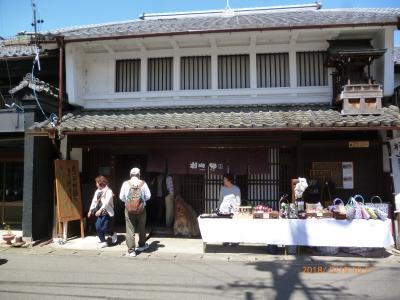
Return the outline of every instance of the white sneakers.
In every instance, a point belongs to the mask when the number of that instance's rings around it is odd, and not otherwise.
[[[131,251],[133,252],[127,252],[125,255],[125,256],[130,257],[136,257],[137,256],[136,251]]]
[[[99,243],[99,246],[97,247],[102,248],[106,248],[108,246],[107,243],[108,242],[103,242]]]
[[[137,252],[142,252],[148,249],[149,247],[150,246],[146,243],[145,245],[141,247],[137,247],[136,250],[136,251],[129,252],[129,251],[124,255],[127,257],[135,257],[137,256]]]
[[[114,233],[112,237],[112,243],[115,244],[117,243],[118,237],[116,233]]]
[[[146,242],[145,245],[137,248],[136,247],[137,251],[142,252],[148,249],[149,247],[149,246]]]

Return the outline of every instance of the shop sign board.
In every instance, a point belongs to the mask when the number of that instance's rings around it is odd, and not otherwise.
[[[189,164],[189,172],[191,173],[195,172],[196,173],[205,173],[208,171],[211,173],[217,173],[224,172],[225,168],[224,163],[214,162],[194,161],[190,161]]]
[[[369,141],[349,141],[349,148],[369,148],[370,144]]]
[[[57,204],[58,220],[60,222],[65,222],[77,220],[82,220],[82,207],[80,183],[79,174],[79,162],[76,160],[55,160],[56,193]]]

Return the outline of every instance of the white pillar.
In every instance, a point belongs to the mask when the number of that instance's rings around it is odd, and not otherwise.
[[[390,96],[393,94],[394,88],[394,66],[393,53],[394,33],[394,29],[392,28],[386,28],[384,31],[384,48],[388,49],[384,55],[384,63],[383,61],[384,66],[383,70],[384,70],[383,78],[384,90],[384,96]]]
[[[255,49],[251,49],[251,51],[249,55],[250,65],[250,88],[252,89],[256,89],[257,87],[257,72],[256,57],[256,53]]]
[[[211,86],[212,90],[217,90],[218,88],[218,55],[213,51],[212,55],[211,56]]]
[[[179,91],[180,89],[180,56],[176,55],[174,55],[173,60],[173,90],[175,91]]]
[[[297,68],[296,55],[296,51],[293,47],[293,44],[290,44],[289,57],[289,64],[290,82],[290,87],[292,88],[296,88],[297,86]]]
[[[108,60],[108,93],[111,94],[115,93],[115,87],[116,69],[116,59],[112,57],[111,58],[111,54],[110,57]]]
[[[147,56],[143,55],[141,59],[141,72],[140,77],[141,75],[140,84],[140,88],[141,92],[146,92],[147,90],[147,83],[148,67],[147,69],[148,63],[147,64],[148,59]]]
[[[67,141],[68,137],[66,134],[65,136],[60,142],[60,149],[61,157],[63,160],[67,160],[68,158],[68,153],[67,148],[68,150]]]

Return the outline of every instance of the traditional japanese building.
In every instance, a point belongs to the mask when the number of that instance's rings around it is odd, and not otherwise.
[[[324,9],[314,5],[301,7],[245,9],[169,14],[144,14],[137,20],[62,29],[44,33],[43,45],[55,45],[55,36],[63,37],[65,50],[66,86],[68,102],[74,109],[65,110],[60,123],[53,127],[46,121],[36,123],[28,132],[35,142],[32,149],[34,158],[46,162],[54,158],[46,152],[37,152],[36,143],[60,142],[60,153],[64,159],[76,159],[80,161],[84,208],[89,201],[95,176],[102,174],[110,178],[112,188],[117,192],[133,166],[139,166],[144,172],[145,179],[150,183],[160,174],[168,173],[174,176],[176,188],[186,201],[200,214],[216,207],[222,172],[234,173],[237,185],[241,188],[242,198],[252,204],[265,203],[276,209],[280,194],[291,192],[291,179],[303,176],[320,188],[318,194],[309,196],[325,202],[337,195],[343,199],[360,192],[367,198],[377,194],[392,202],[392,183],[386,155],[387,142],[400,127],[399,107],[393,102],[394,80],[393,36],[399,25],[400,9]],[[37,170],[25,168],[25,193],[35,193],[47,184],[50,192],[52,183],[35,177]],[[44,230],[34,229],[36,222],[25,222],[24,234],[38,239]],[[53,209],[54,199],[49,191],[48,196],[40,205],[45,214]],[[157,207],[155,200],[149,208],[150,222],[157,222]],[[123,205],[116,200],[116,222],[123,222]],[[33,177],[36,184],[28,185],[28,179]],[[30,205],[40,200],[33,196]]]
[[[52,198],[52,192],[49,188],[49,183],[54,179],[52,163],[45,159],[39,162],[36,157],[46,154],[48,158],[57,158],[50,140],[43,139],[39,140],[25,134],[26,129],[38,121],[42,121],[44,117],[38,106],[34,96],[35,91],[45,113],[48,116],[57,110],[57,89],[52,86],[58,84],[58,53],[57,46],[53,45],[47,50],[45,46],[38,48],[31,44],[31,37],[19,36],[15,38],[0,41],[0,222],[9,224],[15,228],[21,228],[23,221],[30,226],[24,232],[25,236],[32,237],[33,222],[43,237],[48,234],[47,228],[53,217],[52,210],[48,211],[41,210],[43,200],[48,207],[47,201]],[[35,77],[31,75],[34,57],[40,55],[41,70],[35,69]],[[45,185],[44,188],[34,180],[40,177]],[[43,170],[46,163],[51,165],[50,173]],[[28,177],[24,177],[24,173],[28,173]],[[48,148],[48,152],[42,151]]]

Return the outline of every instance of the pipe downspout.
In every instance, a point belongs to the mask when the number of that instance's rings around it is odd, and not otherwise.
[[[63,108],[63,83],[64,79],[63,76],[64,70],[63,66],[64,56],[64,51],[65,45],[64,40],[64,36],[58,36],[57,38],[56,36],[57,43],[59,47],[59,90],[58,97],[59,101],[58,106],[58,120],[57,125],[59,125],[63,116],[62,114]]]

